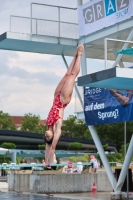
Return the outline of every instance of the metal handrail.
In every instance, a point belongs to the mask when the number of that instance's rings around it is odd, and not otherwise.
[[[9,28],[10,32],[12,28],[11,24],[11,20],[13,17],[16,18],[14,17],[18,18],[29,19],[30,21],[30,30],[29,32],[31,37],[29,38],[32,39],[32,20],[35,20],[35,24],[36,22],[35,26],[36,33],[37,35],[37,25],[39,20],[45,20],[47,22],[54,22],[58,23],[58,43],[60,43],[60,30],[61,32],[60,28],[60,24],[62,23],[71,25],[78,25],[78,23],[71,22],[67,22],[60,19],[60,9],[66,9],[73,10],[77,10],[77,8],[72,8],[68,7],[58,6],[46,4],[34,3],[35,2],[31,3],[30,11],[31,9],[30,17],[19,16],[15,15],[11,15],[10,18],[10,26]],[[32,6],[35,5],[49,6],[58,8],[58,20],[55,20],[39,18],[32,17]]]
[[[15,15],[10,15],[10,18],[14,17],[19,18],[23,18],[30,19],[30,17],[19,16]],[[64,23],[77,25],[77,23],[68,22],[62,21],[59,22]],[[49,21],[58,22],[58,20],[52,20],[44,19],[46,20],[44,21]],[[45,20],[41,18],[33,18],[31,19],[38,20]],[[11,32],[11,27],[10,30]],[[11,23],[10,22],[10,24],[11,24]]]
[[[60,6],[53,5],[47,4],[36,3],[32,2],[31,5],[34,4],[47,6],[58,7],[68,9],[76,10],[78,8],[73,8]]]
[[[57,7],[58,9],[58,31],[59,35],[58,42],[60,45],[60,10],[61,8],[66,9],[76,10],[78,8],[72,8],[60,6],[51,5],[47,4],[33,3],[31,3],[30,16],[31,22],[30,35],[31,35],[30,39],[32,39],[32,5],[35,5],[33,4],[38,5],[49,6],[53,7]]]

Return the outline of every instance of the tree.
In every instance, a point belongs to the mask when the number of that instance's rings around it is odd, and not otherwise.
[[[123,159],[124,158],[125,154],[125,144],[123,144],[123,146],[122,144],[119,152],[123,155]],[[127,152],[129,145],[129,143],[127,143],[126,146],[126,152]]]
[[[2,143],[1,147],[3,148],[12,149],[16,149],[16,145],[13,143],[9,142],[5,142],[3,143]]]
[[[119,150],[124,143],[124,123],[117,123],[115,124],[109,124],[99,125],[95,126],[98,133],[100,139],[104,141],[111,141],[116,144],[117,150]],[[127,143],[129,143],[131,139],[133,130],[133,122],[127,122],[126,128],[127,130]]]
[[[83,138],[90,139],[92,138],[88,128],[85,124],[86,123],[82,120],[78,120],[76,116],[74,116],[70,115],[63,123],[62,129],[63,135],[70,137],[74,137]]]
[[[40,116],[32,115],[34,114],[28,113],[30,114],[25,114],[24,118],[22,120],[22,124],[21,131],[36,133],[40,133],[43,134],[46,130],[46,126],[40,123]]]
[[[15,124],[13,120],[9,115],[8,113],[4,113],[3,111],[0,111],[0,129],[5,130],[16,130],[16,128]]]
[[[71,143],[69,145],[69,149],[72,149],[77,151],[78,150],[82,148],[82,143],[76,142]]]

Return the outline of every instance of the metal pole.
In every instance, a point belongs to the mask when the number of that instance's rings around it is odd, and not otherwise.
[[[11,17],[13,16],[10,16],[10,25],[9,30],[11,33]]]
[[[83,4],[83,1],[81,0],[77,0],[77,6],[79,6]]]
[[[126,156],[126,122],[124,122],[124,159]]]
[[[81,61],[81,67],[82,75],[86,75],[87,73],[87,69],[86,56],[86,51],[84,46],[84,50],[82,54]]]
[[[91,133],[93,139],[98,150],[99,154],[101,158],[107,174],[110,182],[115,192],[116,190],[116,180],[112,171],[109,163],[106,156],[104,151],[100,140],[98,136],[94,126],[90,126],[88,127]]]
[[[115,67],[119,62],[123,55],[121,54],[119,54],[116,59],[116,60],[113,65],[112,67]],[[129,35],[127,39],[128,41],[131,40],[132,40],[133,36],[133,28]],[[122,49],[127,48],[128,44],[129,43],[125,43],[122,48]]]
[[[105,68],[106,70],[107,62],[107,39],[105,37],[104,42],[104,52],[105,64]]]
[[[13,152],[12,153],[12,163],[16,163],[16,151],[15,151]]]
[[[32,38],[32,4],[31,2],[30,13],[30,41]]]
[[[60,44],[60,8],[58,6],[58,31],[59,35],[58,44]]]
[[[36,35],[37,33],[37,18],[36,20]]]
[[[126,156],[126,122],[124,122],[124,159]],[[129,198],[129,194],[128,196],[129,192],[129,181],[128,170],[127,172],[127,182],[126,180],[127,184],[127,188],[126,186],[127,192],[127,200]]]
[[[119,191],[120,191],[124,182],[127,172],[129,165],[130,164],[133,152],[133,134],[127,151],[125,159],[123,165],[120,175],[118,181],[116,190]]]

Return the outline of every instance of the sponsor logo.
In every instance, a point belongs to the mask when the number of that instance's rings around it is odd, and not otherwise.
[[[83,14],[85,22],[85,24],[92,23],[101,19],[109,16],[115,13],[116,13],[116,19],[119,19],[123,17],[123,16],[128,14],[129,2],[129,0],[100,0],[99,2],[95,3],[92,5],[88,6],[88,7],[83,9]]]
[[[91,88],[87,87],[85,89],[84,95],[89,95],[87,94],[92,95],[97,94],[102,92],[102,89],[100,88],[93,88],[89,87]]]

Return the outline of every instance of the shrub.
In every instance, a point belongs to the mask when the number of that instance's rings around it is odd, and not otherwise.
[[[16,147],[17,146],[13,143],[5,142],[3,143],[2,143],[1,147],[4,148],[11,149],[15,149]]]
[[[88,162],[89,160],[89,155],[85,153],[83,156],[73,156],[69,157],[70,160],[74,162]]]
[[[40,145],[42,144],[38,145],[39,150],[45,150],[46,146],[45,144]]]
[[[78,150],[82,148],[82,143],[76,142],[71,143],[69,145],[69,149]]]

